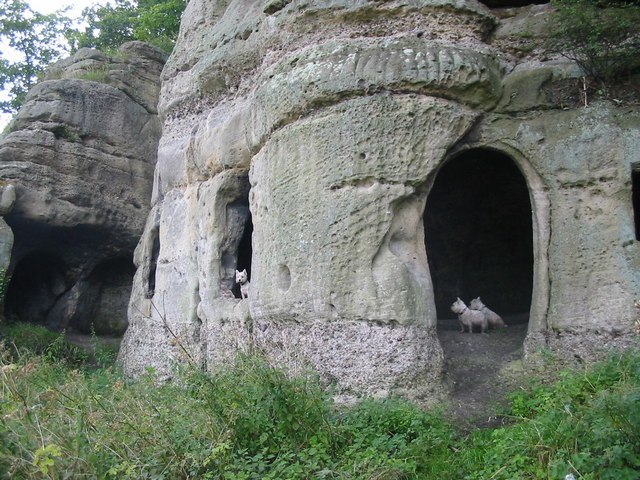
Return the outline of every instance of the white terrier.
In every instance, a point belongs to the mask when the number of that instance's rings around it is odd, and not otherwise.
[[[235,280],[240,286],[241,298],[243,299],[248,298],[248,295],[250,283],[248,280],[248,275],[246,269],[241,272],[235,269]]]
[[[461,328],[461,332],[465,333],[465,326],[471,334],[473,332],[473,328],[477,326],[480,327],[481,333],[486,333],[488,326],[488,322],[483,313],[476,310],[469,309],[463,301],[458,297],[456,301],[451,305],[451,310],[458,315]]]
[[[487,320],[490,327],[495,328],[502,328],[507,326],[504,322],[502,318],[497,314],[491,310],[481,301],[480,296],[470,302],[470,309],[482,312]]]

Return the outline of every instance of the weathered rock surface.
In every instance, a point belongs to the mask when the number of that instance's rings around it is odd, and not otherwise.
[[[92,321],[96,331],[123,332],[126,327],[126,307],[123,303],[132,275],[131,254],[142,231],[148,211],[157,146],[161,128],[156,109],[160,84],[159,77],[165,58],[161,51],[139,42],[133,42],[122,47],[118,57],[108,57],[94,50],[82,49],[73,56],[54,65],[49,71],[45,80],[31,90],[23,107],[0,144],[0,177],[16,186],[15,208],[5,218],[15,235],[11,268],[13,279],[7,298],[6,312],[28,321],[45,322],[56,329],[70,325],[88,331]],[[96,272],[108,272],[105,278],[96,278]],[[119,301],[109,300],[118,290]]]
[[[113,56],[108,56],[95,49],[83,48],[70,57],[57,62],[48,69],[44,80],[75,79],[93,80],[116,88],[132,99],[137,104],[141,106],[150,113],[157,113],[159,78],[167,56],[165,52],[145,43],[137,41],[132,41],[122,45]]]
[[[12,209],[15,203],[15,187],[11,184],[0,181],[0,282],[4,283],[0,287],[0,291],[4,291],[6,287],[6,282],[8,281],[9,269],[14,238],[13,232],[4,220],[3,216],[8,214]],[[4,306],[4,295],[0,293],[0,320],[3,316]]]
[[[638,291],[640,246],[634,238],[629,171],[640,142],[639,110],[600,102],[586,109],[570,108],[552,92],[555,84],[580,74],[571,64],[511,47],[519,29],[538,24],[549,9],[517,10],[500,19],[479,2],[442,0],[264,2],[192,0],[184,14],[178,42],[164,69],[159,112],[164,121],[150,215],[135,255],[137,268],[129,311],[130,322],[119,357],[127,373],[137,375],[150,365],[169,377],[173,363],[187,360],[213,370],[239,351],[257,348],[289,369],[314,368],[343,396],[399,394],[429,402],[441,396],[443,355],[436,331],[437,320],[450,312],[436,311],[434,292],[446,283],[472,298],[478,285],[462,278],[434,277],[430,265],[454,244],[437,245],[427,253],[425,227],[431,189],[443,164],[463,157],[489,165],[492,151],[516,164],[530,203],[521,203],[529,220],[530,251],[512,258],[529,257],[530,281],[509,287],[520,290],[514,297],[501,282],[493,306],[508,297],[532,299],[510,303],[529,316],[526,355],[546,346],[563,349],[553,335],[579,335],[584,357],[593,356],[605,339],[620,338],[619,345],[632,343],[633,301]],[[446,207],[428,215],[437,217],[436,225],[466,235],[455,253],[464,267],[492,264],[473,260],[479,254],[473,232],[458,226]],[[233,275],[235,266],[249,269],[251,283],[248,301],[234,298]],[[509,196],[491,197],[499,223],[518,224],[508,214]],[[253,228],[251,248],[242,247],[249,225]],[[499,254],[509,255],[508,243],[501,239]],[[444,189],[459,188],[455,178]]]

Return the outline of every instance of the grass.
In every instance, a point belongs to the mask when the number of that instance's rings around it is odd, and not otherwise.
[[[108,66],[102,66],[100,67],[95,67],[89,68],[85,70],[79,71],[74,73],[73,77],[77,79],[82,80],[91,81],[101,83],[109,83]]]
[[[534,383],[511,395],[508,426],[461,435],[439,412],[424,411],[400,399],[366,400],[353,407],[336,407],[313,374],[292,378],[259,356],[239,357],[234,365],[211,376],[189,368],[179,374],[179,382],[157,385],[153,370],[137,381],[126,380],[113,365],[113,357],[80,353],[60,336],[29,326],[2,327],[3,345],[0,350],[0,478],[87,478],[318,479],[563,479],[569,472],[581,479],[636,479],[640,477],[640,355],[637,351],[619,355],[586,371],[562,373],[556,383]]]

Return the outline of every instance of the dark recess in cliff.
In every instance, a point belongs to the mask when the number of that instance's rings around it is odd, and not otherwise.
[[[251,214],[249,213],[245,223],[243,233],[239,243],[237,254],[237,270],[241,271],[245,268],[247,271],[249,281],[251,278],[252,243],[252,239],[253,227]],[[241,298],[240,287],[237,283],[233,289],[234,296],[237,298]]]
[[[427,201],[425,216],[425,238],[438,318],[453,318],[450,306],[458,296],[468,304],[471,299],[480,296],[489,307],[501,314],[527,313],[530,309],[533,280],[533,241],[531,208],[528,189],[524,178],[516,165],[509,157],[494,151],[483,149],[473,149],[451,160],[438,173]]]
[[[535,1],[527,0],[480,0],[480,2],[490,8],[504,8],[521,7],[531,5],[535,5],[546,4],[550,1],[540,0],[533,0]]]
[[[42,324],[46,322],[48,313],[55,305],[58,300],[70,287],[67,275],[67,268],[61,259],[53,253],[41,251],[26,256],[19,262],[14,270],[7,292],[5,310],[8,319]]]

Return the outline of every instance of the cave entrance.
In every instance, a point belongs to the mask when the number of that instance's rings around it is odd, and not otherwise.
[[[237,260],[237,269],[240,270],[246,269],[250,278],[251,271],[252,249],[252,242],[253,226],[251,214],[249,213],[246,218],[242,236],[238,247]]]
[[[425,213],[425,241],[434,291],[434,296],[438,319],[456,319],[455,315],[449,308],[457,296],[469,303],[471,299],[480,296],[485,304],[498,313],[520,323],[530,310],[533,285],[533,234],[531,208],[527,184],[517,165],[507,155],[488,149],[474,149],[464,153],[446,163],[438,173],[428,198]]]
[[[19,261],[14,269],[6,294],[5,305],[5,311],[7,318],[24,322],[43,324],[47,322],[47,316],[58,300],[69,288],[65,265],[57,256],[43,252],[36,252],[26,256]]]
[[[534,290],[534,230],[539,237],[540,226],[533,226],[532,208],[529,188],[519,165],[507,155],[490,149],[470,149],[450,159],[437,173],[427,199],[424,217],[425,241],[435,300],[438,337],[444,353],[444,379],[449,388],[455,409],[459,405],[461,415],[473,415],[500,396],[503,383],[499,372],[505,364],[522,358],[524,340],[527,334]],[[449,308],[458,296],[468,305],[473,298],[480,297],[487,306],[502,316],[508,327],[490,330],[486,335],[461,333],[457,317]],[[535,183],[536,177],[526,170]]]

